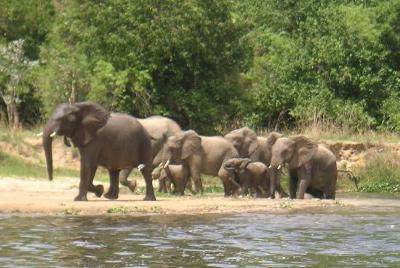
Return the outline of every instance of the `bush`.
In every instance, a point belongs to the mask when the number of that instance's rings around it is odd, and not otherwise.
[[[358,171],[357,174],[360,178],[360,184],[359,191],[364,192],[378,192],[395,193],[400,192],[400,157],[394,152],[389,153],[373,155],[368,161],[366,166]]]

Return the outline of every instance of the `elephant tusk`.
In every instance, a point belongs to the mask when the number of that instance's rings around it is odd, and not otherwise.
[[[140,171],[145,168],[145,165],[143,164],[139,164],[141,165],[138,165],[137,169]]]
[[[55,131],[49,135],[51,136],[49,137],[54,138],[56,136],[56,132]]]
[[[163,167],[163,163],[161,162],[158,167],[160,168]]]
[[[267,168],[271,169],[272,167],[272,165],[268,165],[270,166]]]
[[[231,171],[235,171],[235,168],[226,166],[224,166],[225,169]]]
[[[42,137],[43,136],[43,132],[36,134],[37,137]]]
[[[277,170],[280,170],[282,166],[280,165],[278,165]]]
[[[168,166],[170,162],[170,160],[167,160],[167,161],[163,167],[164,168],[168,167]]]

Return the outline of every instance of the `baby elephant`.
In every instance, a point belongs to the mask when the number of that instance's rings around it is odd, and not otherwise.
[[[247,194],[249,190],[254,194],[255,191],[256,197],[269,197],[269,190],[270,178],[267,166],[261,162],[253,162],[248,158],[233,158],[228,160],[224,164],[224,168],[229,171],[233,171],[235,174],[235,180],[237,180],[241,187],[241,195]]]
[[[169,164],[164,166],[160,165],[153,170],[152,175],[153,180],[158,180],[161,187],[161,185],[165,186],[159,188],[159,191],[162,192],[166,193],[168,192],[172,193],[176,193],[178,188],[183,187],[182,169],[182,165],[173,165]],[[194,193],[190,179],[189,179],[187,183],[186,184],[186,189],[190,190],[193,195]],[[171,187],[171,183],[172,184],[174,189],[172,191]],[[160,182],[165,181],[165,183],[160,183]]]

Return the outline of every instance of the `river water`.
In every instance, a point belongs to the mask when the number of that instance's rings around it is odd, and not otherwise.
[[[81,216],[59,217],[42,217],[0,216],[0,267],[400,267],[400,207],[368,208],[351,208],[338,206],[333,208],[322,208],[309,211],[282,210],[274,213],[240,214],[235,215],[167,216],[147,216],[143,217],[119,216],[85,217]]]

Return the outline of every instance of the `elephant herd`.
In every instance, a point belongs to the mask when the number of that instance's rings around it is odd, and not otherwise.
[[[145,179],[146,187],[145,200],[155,200],[152,180],[158,179],[160,192],[172,192],[183,195],[186,190],[196,193],[203,193],[202,175],[218,176],[222,182],[225,196],[245,195],[249,194],[258,197],[267,197],[274,198],[277,191],[281,197],[287,196],[280,183],[281,168],[287,164],[289,175],[289,197],[303,199],[306,192],[317,198],[334,199],[337,176],[336,157],[325,145],[317,144],[304,136],[284,137],[281,133],[273,132],[264,137],[257,136],[255,132],[247,127],[234,130],[223,136],[201,136],[193,130],[184,131],[174,120],[160,116],[153,116],[143,119],[137,119],[129,115],[109,112],[98,104],[87,102],[71,104],[61,104],[56,107],[43,129],[43,142],[49,179],[53,179],[52,148],[52,139],[57,135],[63,137],[66,146],[76,146],[81,154],[79,194],[75,197],[75,201],[87,201],[87,192],[93,192],[98,197],[102,196],[104,191],[103,185],[94,185],[93,181],[98,165],[108,169],[110,180],[110,186],[104,197],[117,200],[119,193],[119,182],[133,191],[137,182],[128,180],[129,175],[133,168],[139,169]]]

